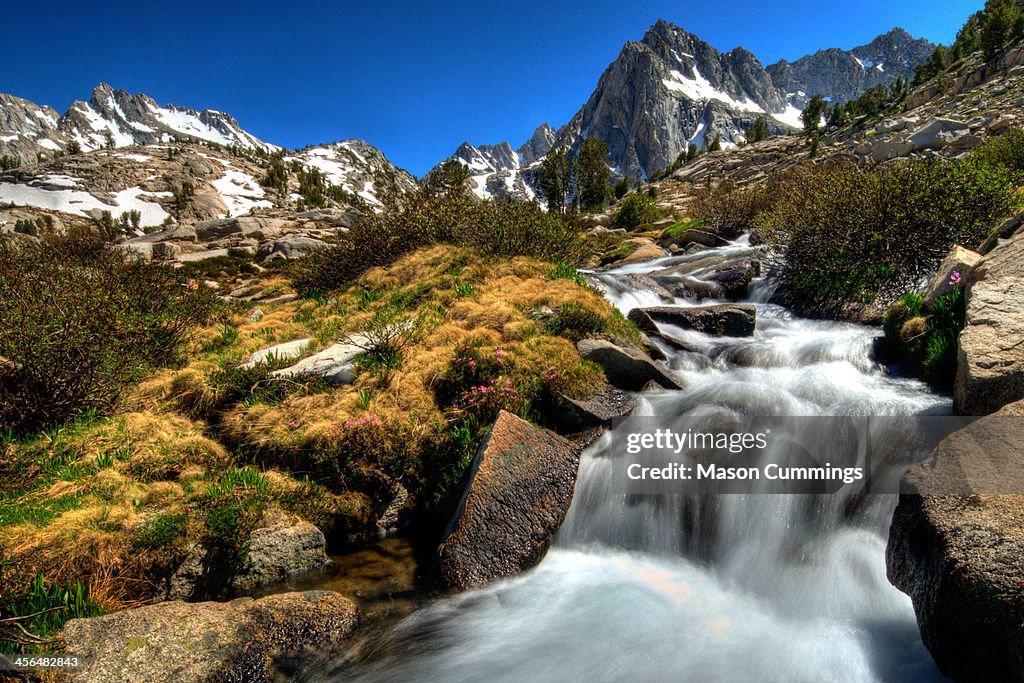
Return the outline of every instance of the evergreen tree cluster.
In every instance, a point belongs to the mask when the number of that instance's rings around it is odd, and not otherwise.
[[[562,213],[571,206],[587,211],[602,210],[615,191],[610,185],[611,171],[606,162],[608,154],[608,144],[595,138],[587,138],[573,157],[563,147],[550,150],[541,163],[538,180],[540,192],[547,202],[549,211]]]

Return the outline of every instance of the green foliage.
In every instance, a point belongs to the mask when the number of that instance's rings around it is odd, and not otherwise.
[[[360,359],[361,366],[387,373],[401,368],[406,351],[410,347],[418,343],[429,333],[435,322],[435,313],[427,308],[421,309],[415,316],[411,316],[400,306],[389,304],[378,308],[360,334],[347,336],[347,342],[361,348],[365,353]]]
[[[690,211],[701,224],[701,228],[727,239],[734,239],[750,228],[756,215],[767,209],[778,195],[778,188],[776,183],[772,181],[763,186],[752,186],[742,187],[729,179],[700,188],[690,204]]]
[[[177,514],[158,514],[149,518],[138,527],[132,540],[133,550],[155,550],[172,544],[185,536],[188,522],[188,516],[185,512]]]
[[[809,136],[816,134],[820,128],[820,120],[828,112],[828,104],[820,94],[816,94],[809,100],[800,116],[804,129],[805,134]]]
[[[647,195],[639,193],[632,193],[627,197],[616,213],[613,221],[615,226],[630,230],[645,224],[651,223],[663,217],[662,213],[653,199]]]
[[[912,85],[916,86],[926,82],[946,71],[949,66],[949,51],[947,47],[940,44],[923,63],[915,67],[915,74]]]
[[[419,248],[439,243],[467,247],[481,254],[499,257],[527,256],[550,261],[578,262],[584,254],[584,243],[572,219],[554,212],[545,212],[533,203],[512,204],[490,201],[478,201],[457,192],[425,195],[389,213],[373,216],[364,224],[353,228],[339,237],[337,242],[296,262],[292,269],[292,281],[302,296],[325,294],[352,282],[370,268],[387,265]]]
[[[954,161],[912,160],[872,170],[844,165],[825,165],[805,168],[789,177],[771,208],[758,214],[755,222],[757,236],[771,244],[785,247],[785,257],[777,263],[790,303],[803,311],[829,315],[839,313],[847,304],[887,303],[931,274],[954,243],[976,245],[985,238],[995,224],[1015,207],[1014,185],[1007,170],[972,158]]]
[[[560,213],[565,210],[573,182],[573,167],[570,163],[565,148],[559,147],[550,150],[542,160],[538,176],[538,182],[540,194],[546,200],[548,211]]]
[[[756,143],[764,140],[767,136],[767,122],[765,116],[758,116],[747,132],[747,141],[751,143]]]
[[[545,325],[545,333],[555,336],[562,336],[573,341],[578,341],[607,331],[607,325],[605,319],[597,313],[589,309],[573,304],[566,304],[556,308],[554,316],[549,319]]]
[[[604,208],[609,197],[609,182],[611,171],[607,164],[608,146],[605,142],[592,137],[586,139],[580,147],[574,163],[574,175],[576,183],[576,194],[577,202],[584,211],[598,211]]]
[[[721,135],[716,134],[712,141],[708,147],[708,152],[716,152],[721,151],[722,147],[721,140]]]
[[[0,357],[7,360],[0,365],[0,420],[20,433],[66,422],[85,409],[102,413],[112,409],[124,390],[152,369],[176,363],[194,328],[210,319],[217,301],[206,288],[188,288],[173,270],[139,261],[122,250],[110,248],[89,234],[63,238],[44,238],[39,244],[0,247],[0,319],[17,323],[0,326]]]
[[[195,187],[191,181],[186,180],[177,184],[173,184],[171,188],[173,199],[173,211],[176,218],[180,219],[184,213],[191,205],[195,191]]]
[[[965,323],[965,304],[963,287],[956,287],[926,306],[920,294],[912,293],[900,297],[886,311],[883,321],[887,344],[898,360],[919,372],[924,379],[938,387],[947,388],[952,386],[957,367],[957,338]]]
[[[9,155],[2,155],[0,158],[0,171],[5,171],[12,170],[18,167],[20,164],[16,157]]]
[[[466,192],[471,172],[467,165],[456,159],[450,159],[443,162],[428,173],[423,182],[428,193],[436,195],[441,194],[451,194],[460,195]]]
[[[1005,168],[1017,177],[1017,181],[1021,183],[1021,176],[1024,172],[1024,128],[1013,128],[998,136],[988,136],[972,154],[975,160],[983,164]]]
[[[75,140],[71,140],[66,146],[64,151],[70,156],[78,155],[82,153],[82,148],[80,143]]]
[[[267,188],[276,190],[281,197],[286,197],[288,194],[288,185],[289,173],[283,161],[283,151],[274,154],[268,159],[265,167],[266,171],[260,180],[261,185]]]
[[[22,627],[40,640],[53,639],[68,620],[78,618],[86,618],[101,615],[102,611],[96,602],[90,598],[88,590],[83,584],[77,583],[66,587],[47,585],[42,575],[36,575],[26,589],[18,593],[0,595],[0,619],[9,619],[19,617],[30,617],[19,621]],[[0,654],[43,653],[50,651],[47,643],[26,644],[25,634],[8,623],[0,623]]]
[[[554,268],[548,274],[549,279],[555,280],[560,279],[567,279],[572,281],[581,286],[589,286],[584,277],[580,274],[575,266],[560,261],[556,263]]]

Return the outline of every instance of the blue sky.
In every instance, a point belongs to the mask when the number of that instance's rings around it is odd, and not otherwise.
[[[383,150],[394,162],[420,176],[465,140],[480,144],[509,140],[517,147],[541,122],[563,125],[590,95],[601,73],[628,40],[637,40],[660,17],[695,33],[724,52],[741,44],[767,63],[829,47],[851,48],[897,25],[933,41],[949,43],[966,17],[981,6],[984,0],[863,0],[841,3],[798,0],[578,0],[537,2],[307,2],[156,2],[7,2],[0,90],[63,110],[75,99],[85,99],[98,82],[153,96],[158,102],[230,112],[250,133],[288,147],[360,137]]]

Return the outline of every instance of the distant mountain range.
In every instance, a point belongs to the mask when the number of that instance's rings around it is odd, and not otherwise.
[[[575,149],[589,136],[609,144],[608,163],[620,177],[643,178],[671,164],[691,143],[703,149],[717,136],[725,148],[745,142],[747,130],[760,115],[766,117],[769,134],[781,134],[800,127],[799,114],[812,94],[820,94],[838,103],[853,99],[871,87],[909,78],[935,47],[897,28],[853,50],[825,49],[792,62],[782,61],[766,66],[741,46],[723,54],[696,36],[660,20],[637,42],[628,42],[600,77],[593,94],[570,121],[557,130],[545,123],[537,127],[530,139],[515,149],[507,142],[490,145],[462,144],[452,156],[470,168],[472,188],[477,196],[518,200],[535,198],[538,163],[552,147]],[[101,148],[168,143],[175,139],[199,140],[270,153],[280,148],[245,131],[233,117],[223,112],[158,105],[151,97],[97,85],[87,102],[76,101],[64,114],[12,95],[0,94],[0,155],[15,158],[20,164],[33,164],[75,147],[88,151]],[[372,204],[380,200],[370,178],[387,179],[390,192],[410,187],[412,179],[391,164],[380,151],[361,141],[345,141],[306,149],[289,156],[306,167],[318,167],[335,183]]]
[[[622,176],[642,179],[669,165],[692,143],[703,149],[718,135],[724,148],[745,142],[747,130],[760,115],[766,118],[770,135],[801,128],[800,113],[811,96],[818,93],[835,102],[847,102],[875,85],[889,85],[899,78],[912,79],[915,67],[928,57],[936,46],[897,27],[866,44],[848,51],[832,48],[790,62],[782,61],[764,67],[752,53],[740,46],[723,54],[701,39],[670,23],[658,21],[639,42],[628,42],[601,76],[592,95],[572,119],[555,132],[545,123],[516,151],[509,143],[476,146],[464,142],[450,158],[458,159],[471,169],[474,193],[482,197],[525,199],[534,197],[537,161],[555,145],[574,150],[591,135],[609,144],[609,164]]]

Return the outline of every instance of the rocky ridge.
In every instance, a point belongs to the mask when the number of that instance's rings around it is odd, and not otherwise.
[[[528,141],[513,153],[510,143],[474,146],[466,142],[451,156],[470,168],[475,193],[480,197],[531,199],[536,191],[536,162],[553,146],[574,150],[585,138],[593,136],[609,144],[608,164],[620,175],[633,179],[644,178],[670,165],[691,143],[705,149],[717,135],[727,149],[747,141],[747,131],[758,116],[766,116],[769,134],[782,134],[801,127],[799,115],[809,96],[818,93],[844,103],[876,85],[888,85],[899,78],[912,79],[914,69],[935,47],[925,40],[916,40],[901,29],[894,29],[865,45],[846,51],[833,48],[790,62],[783,61],[764,67],[753,54],[740,46],[723,54],[691,33],[660,20],[637,42],[629,42],[602,75],[591,97],[570,121],[556,132],[544,123]]]

